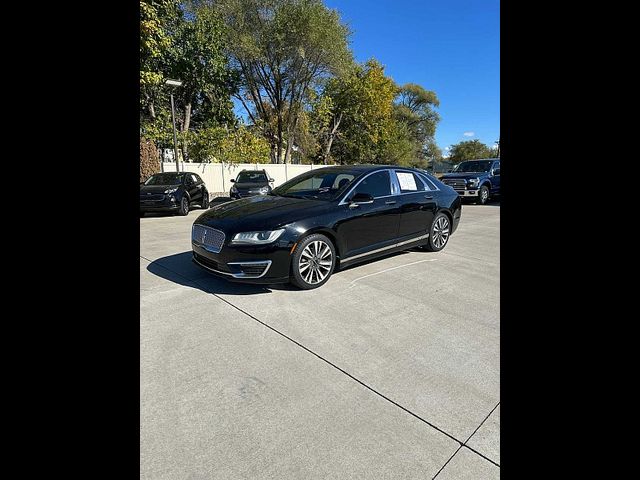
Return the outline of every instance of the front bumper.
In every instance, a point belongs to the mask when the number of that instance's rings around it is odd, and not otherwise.
[[[468,190],[454,190],[462,197],[478,197],[479,193],[479,189],[472,189]]]
[[[289,273],[291,260],[290,255],[291,245],[286,241],[277,241],[268,245],[253,246],[243,245],[236,246],[228,244],[228,238],[224,243],[219,253],[214,253],[206,249],[202,245],[192,240],[193,262],[211,273],[232,281],[248,283],[265,284],[285,283],[289,281]]]
[[[154,200],[146,200],[142,196],[140,199],[140,212],[151,212],[174,211],[180,209],[180,202],[178,198],[171,195],[164,195],[162,199]]]

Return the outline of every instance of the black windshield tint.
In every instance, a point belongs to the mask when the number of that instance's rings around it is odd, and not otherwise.
[[[461,163],[455,168],[454,172],[464,172],[468,173],[473,172],[488,172],[491,168],[493,161],[465,161]]]
[[[241,172],[236,179],[236,183],[268,183],[268,180],[266,176],[263,172]]]
[[[322,200],[332,200],[338,197],[351,183],[358,173],[354,171],[344,170],[339,170],[312,171],[298,176],[280,186],[273,190],[273,194],[282,196],[304,198],[308,198]]]
[[[162,173],[156,174],[150,177],[145,183],[145,185],[177,185],[181,184],[184,174],[176,172],[174,173]]]

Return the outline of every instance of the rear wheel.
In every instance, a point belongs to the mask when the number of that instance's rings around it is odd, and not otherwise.
[[[297,246],[292,257],[292,283],[302,289],[313,289],[321,286],[328,281],[334,270],[336,261],[335,248],[330,240],[325,236],[321,234],[313,234],[303,239]]]
[[[180,207],[177,213],[181,216],[186,216],[189,212],[189,201],[184,195],[181,200]]]
[[[204,209],[208,209],[209,207],[209,193],[206,191],[204,191],[203,194],[203,198],[201,203],[201,207]]]
[[[429,234],[428,242],[424,247],[425,250],[434,252],[442,250],[446,245],[450,236],[451,228],[449,217],[443,213],[439,213],[434,219]]]

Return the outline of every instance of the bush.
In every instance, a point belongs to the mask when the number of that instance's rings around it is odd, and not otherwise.
[[[158,153],[155,144],[150,140],[144,138],[140,138],[140,182],[144,182],[152,175],[161,171]]]
[[[266,139],[255,134],[246,127],[243,126],[239,128],[226,130],[222,127],[212,127],[193,132],[188,132],[187,141],[189,146],[190,160],[196,162],[252,163],[270,163],[270,146]]]

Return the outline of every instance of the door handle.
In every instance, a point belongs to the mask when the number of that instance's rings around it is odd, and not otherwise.
[[[387,201],[386,200],[385,205],[391,205],[396,203],[395,199],[394,201]]]
[[[433,199],[433,196],[431,195],[425,195],[424,198],[429,199]]]

